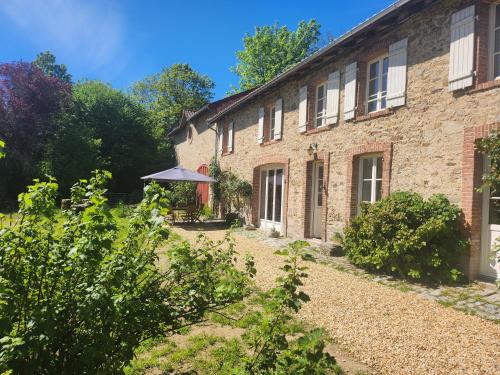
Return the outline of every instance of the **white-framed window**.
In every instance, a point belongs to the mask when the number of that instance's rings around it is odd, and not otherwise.
[[[358,198],[358,202],[363,202],[372,203],[381,199],[382,195],[382,183],[383,159],[381,155],[368,155],[360,158],[359,163],[359,175]]]
[[[270,108],[270,117],[269,136],[269,140],[274,140],[275,136],[276,117],[276,107],[274,106]]]
[[[327,96],[326,87],[326,83],[322,83],[316,87],[316,97],[315,112],[314,127],[320,127],[326,125],[326,106]]]
[[[281,226],[283,213],[284,183],[284,167],[281,165],[271,165],[261,169],[260,174],[260,184],[259,193],[260,197],[259,202],[259,215],[261,227],[269,229],[274,228],[281,231]]]
[[[387,96],[387,81],[389,62],[389,57],[386,55],[370,62],[367,67],[367,99],[366,101],[367,105],[366,112],[369,113],[378,111],[386,108],[387,104],[386,100]]]
[[[500,79],[500,2],[497,2],[491,5],[490,28],[490,68],[490,75],[491,79]]]

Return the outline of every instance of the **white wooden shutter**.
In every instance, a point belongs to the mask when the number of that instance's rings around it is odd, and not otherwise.
[[[405,105],[406,87],[407,61],[407,46],[408,40],[405,38],[389,46],[389,62],[387,82],[387,107],[395,107]]]
[[[304,86],[299,89],[299,122],[298,124],[299,128],[299,132],[304,133],[307,129],[307,90],[308,92],[307,86]]]
[[[344,119],[347,120],[353,119],[355,115],[356,98],[357,68],[357,61],[347,66],[345,74],[344,105]]]
[[[258,143],[261,144],[262,144],[264,139],[264,108],[262,107],[260,107],[258,113],[258,137],[257,135]]]
[[[340,74],[339,70],[329,74],[327,85],[326,115],[326,125],[334,124],[338,122],[339,103],[340,81]]]
[[[451,35],[449,61],[449,91],[453,91],[471,86],[473,82],[474,36],[475,22],[475,6],[473,5],[452,14],[451,21]]]
[[[235,123],[231,122],[228,127],[228,139],[227,150],[228,152],[232,152],[233,150],[233,136],[234,124]]]
[[[277,139],[275,140],[281,139],[282,135],[282,112],[283,100],[280,98],[276,100],[275,107],[275,120],[274,139]]]
[[[218,151],[221,155],[223,152],[223,139],[224,131],[223,126],[219,126],[218,129]]]

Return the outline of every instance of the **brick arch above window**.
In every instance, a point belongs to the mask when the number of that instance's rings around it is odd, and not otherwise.
[[[344,220],[347,222],[356,215],[358,204],[358,196],[359,158],[368,154],[381,154],[383,158],[382,173],[382,197],[386,197],[390,192],[390,183],[393,148],[392,143],[385,143],[378,142],[374,143],[369,143],[352,148],[347,159],[347,176],[346,189],[345,212]]]

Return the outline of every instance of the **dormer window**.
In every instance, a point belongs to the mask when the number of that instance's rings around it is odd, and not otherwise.
[[[367,100],[367,112],[369,113],[379,111],[385,109],[387,106],[387,79],[389,63],[389,59],[388,56],[383,56],[373,61],[368,64]]]

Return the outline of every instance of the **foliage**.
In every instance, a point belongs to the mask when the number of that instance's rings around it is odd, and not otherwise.
[[[380,271],[399,276],[414,279],[421,279],[447,281],[451,280],[456,281],[461,274],[456,268],[459,256],[468,244],[462,237],[460,227],[460,209],[449,202],[445,196],[439,194],[425,200],[416,193],[397,192],[375,203],[362,205],[360,214],[352,220],[345,230],[344,245],[347,256],[354,264],[372,271]]]
[[[196,184],[192,182],[171,182],[172,196],[172,202],[173,206],[178,207],[183,207],[192,206],[196,204]]]
[[[245,209],[249,207],[252,193],[252,185],[247,181],[241,178],[231,171],[222,171],[219,177],[221,200],[225,212],[232,212],[233,210],[238,213],[243,214]]]
[[[5,150],[4,152],[5,146],[5,142],[1,140],[0,141],[0,159],[4,158],[5,156]]]
[[[62,212],[60,221],[56,220],[56,206],[57,184],[53,179],[43,182],[38,181],[19,197],[20,207],[18,220],[13,226],[0,230],[0,372],[11,370],[15,373],[120,373],[133,356],[134,349],[144,340],[174,332],[201,319],[207,311],[215,310],[242,298],[246,294],[247,275],[234,268],[234,244],[230,238],[215,243],[201,237],[195,247],[183,242],[167,247],[165,264],[158,265],[157,249],[165,245],[170,233],[164,222],[163,215],[168,204],[165,191],[156,184],[146,186],[143,200],[131,215],[125,236],[118,239],[116,223],[107,204],[105,184],[110,178],[110,173],[97,171],[90,180],[82,180],[71,188],[71,208]]]
[[[15,199],[18,193],[24,190],[25,186],[35,177],[39,176],[39,168],[47,142],[55,136],[57,129],[55,125],[55,119],[58,115],[69,103],[71,92],[71,86],[57,78],[47,76],[38,68],[29,63],[17,62],[0,64],[0,119],[0,138],[9,146],[9,152],[0,166],[0,199]]]
[[[236,56],[238,61],[235,67],[230,68],[232,72],[240,77],[239,88],[233,91],[241,91],[253,88],[269,81],[293,65],[299,62],[313,53],[317,48],[320,32],[320,26],[314,19],[307,22],[301,21],[295,31],[291,30],[285,26],[280,26],[276,23],[270,26],[256,27],[254,35],[246,34],[243,39],[244,46],[243,50],[237,51]]]
[[[299,265],[299,259],[309,259],[309,255],[303,252],[304,247],[308,245],[306,241],[295,241],[289,245],[288,256],[282,269],[286,275],[277,278],[277,286],[269,292],[268,300],[258,323],[245,334],[244,339],[252,354],[243,359],[244,373],[253,374],[324,374],[326,369],[335,369],[335,359],[324,351],[325,345],[323,332],[318,329],[307,332],[301,337],[292,341],[286,336],[290,334],[289,327],[292,318],[291,314],[299,311],[303,303],[308,301],[309,297],[299,289],[302,285],[302,279],[307,277],[306,267]]]
[[[65,64],[56,64],[56,58],[50,51],[46,51],[41,53],[37,54],[36,58],[33,62],[33,65],[43,71],[46,76],[57,78],[62,81],[67,83],[71,83],[71,76],[68,72]]]
[[[73,183],[98,168],[105,168],[111,171],[114,177],[110,190],[114,192],[132,192],[141,188],[140,177],[154,171],[159,164],[159,160],[167,158],[156,153],[157,142],[154,137],[147,111],[141,106],[120,91],[99,81],[86,81],[74,85],[71,105],[65,113],[61,114],[55,139],[49,146],[45,155],[44,172],[55,176],[61,182],[61,191],[66,195]]]
[[[161,72],[148,77],[141,81],[135,83],[132,89],[132,95],[149,110],[151,110],[157,129],[160,133],[165,134],[179,123],[184,110],[198,110],[210,101],[213,97],[214,83],[210,78],[197,72],[188,64],[175,64],[166,68]]]
[[[221,200],[221,185],[220,181],[222,172],[220,165],[216,157],[212,157],[212,158],[208,167],[209,171],[209,175],[216,181],[212,185],[212,198],[213,210],[216,215],[219,211],[219,208]]]

